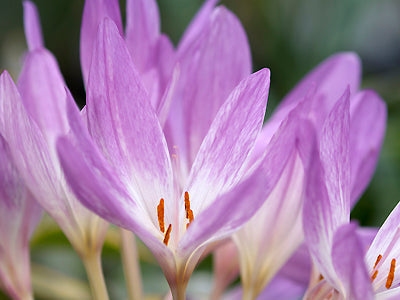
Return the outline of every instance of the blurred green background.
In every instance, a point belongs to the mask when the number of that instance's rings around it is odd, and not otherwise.
[[[389,114],[386,137],[379,164],[371,185],[353,211],[352,216],[365,226],[380,226],[386,217],[400,199],[400,91],[400,0],[373,1],[369,0],[340,0],[332,1],[310,0],[228,0],[219,2],[234,12],[242,22],[247,32],[253,56],[254,71],[266,66],[271,69],[271,83],[268,116],[279,101],[305,74],[325,58],[338,51],[356,51],[363,61],[363,88],[374,88],[387,102]],[[66,240],[49,218],[45,218],[32,242],[33,271],[35,275],[34,285],[40,299],[55,299],[55,290],[78,290],[83,294],[66,295],[57,299],[88,299],[88,291],[82,266]],[[46,45],[57,58],[68,85],[80,105],[84,104],[84,93],[79,62],[79,37],[83,0],[35,0],[40,13]],[[22,15],[22,2],[17,0],[0,0],[0,69],[7,69],[16,80],[21,66],[21,59],[26,48],[23,34]],[[190,20],[203,2],[199,0],[159,0],[163,32],[167,33],[176,44]],[[104,255],[104,267],[111,299],[125,299],[126,295],[124,288],[123,275],[118,252],[119,242],[116,230],[111,230],[107,239]],[[146,293],[160,294],[167,291],[167,285],[154,261],[145,248],[141,247],[142,266]],[[211,258],[202,264],[192,281],[190,289],[209,289]],[[125,1],[121,1],[123,19]]]

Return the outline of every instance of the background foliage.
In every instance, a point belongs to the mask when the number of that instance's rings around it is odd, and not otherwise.
[[[375,176],[369,188],[354,210],[352,216],[365,226],[379,226],[400,199],[400,2],[395,0],[340,0],[332,1],[310,0],[226,0],[220,2],[236,13],[246,29],[252,50],[254,71],[266,66],[271,69],[271,86],[267,117],[283,96],[312,68],[328,56],[338,51],[356,51],[363,61],[363,88],[374,88],[386,101],[389,109],[387,135]],[[90,299],[83,268],[77,256],[71,249],[68,242],[51,219],[46,216],[32,240],[33,282],[37,299]],[[84,105],[85,93],[83,88],[79,62],[79,35],[83,0],[34,0],[40,12],[46,45],[56,56],[69,87],[80,106]],[[21,66],[21,61],[26,47],[23,34],[22,15],[22,3],[17,0],[0,0],[0,69],[7,69],[16,80]],[[167,33],[176,45],[188,23],[201,4],[201,0],[159,0],[162,23],[162,31]],[[103,254],[103,262],[111,299],[125,299],[124,279],[119,256],[119,238],[115,228],[109,232]],[[146,293],[155,297],[167,291],[167,285],[151,254],[141,244],[140,251]],[[190,290],[197,295],[201,295],[209,289],[211,280],[211,257],[201,264],[191,281]],[[120,1],[124,17],[125,1]],[[7,299],[3,294],[0,299]]]

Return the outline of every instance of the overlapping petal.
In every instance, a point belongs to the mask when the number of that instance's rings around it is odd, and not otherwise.
[[[28,1],[23,1],[24,11],[24,26],[28,48],[31,51],[43,47],[44,45],[42,33],[40,23],[38,12],[36,6],[32,2]]]

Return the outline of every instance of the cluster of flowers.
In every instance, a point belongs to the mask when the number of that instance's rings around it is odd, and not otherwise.
[[[216,0],[207,0],[189,26],[176,49],[165,35],[160,33],[159,15],[156,0],[127,0],[127,25],[123,31],[118,0],[86,0],[81,29],[81,63],[86,92],[86,107],[80,112],[62,77],[55,59],[44,46],[37,10],[31,2],[24,2],[24,21],[28,50],[17,86],[5,70],[0,78],[0,278],[3,289],[14,299],[32,299],[29,266],[29,238],[40,219],[42,208],[58,223],[87,268],[89,278],[100,276],[101,270],[92,266],[98,261],[109,222],[133,232],[147,245],[163,270],[174,299],[184,299],[187,283],[198,262],[207,254],[215,251],[215,286],[211,298],[219,299],[231,281],[240,271],[242,290],[224,297],[231,299],[278,299],[303,297],[307,299],[367,299],[393,297],[400,294],[400,277],[396,272],[396,262],[400,253],[399,237],[400,207],[396,207],[379,231],[360,228],[350,221],[350,211],[372,177],[385,132],[386,105],[374,91],[360,91],[360,60],[353,53],[339,53],[320,64],[287,95],[269,121],[263,126],[271,74],[267,68],[251,74],[251,57],[246,35],[238,19],[224,7],[216,7]],[[92,285],[95,299],[107,299],[107,292],[97,284]]]

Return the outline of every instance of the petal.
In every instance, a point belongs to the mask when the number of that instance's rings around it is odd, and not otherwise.
[[[341,281],[345,298],[350,299],[361,300],[374,299],[372,289],[370,276],[368,275],[364,259],[364,251],[362,244],[357,235],[356,228],[358,227],[354,224],[345,224],[338,229],[335,234],[333,239],[332,258],[335,269]]]
[[[153,217],[154,221],[158,221],[154,210],[158,204],[160,198],[164,198],[167,203],[174,200],[172,196],[172,169],[164,136],[158,120],[138,75],[134,68],[127,48],[114,23],[110,19],[105,19],[100,26],[98,38],[93,56],[93,61],[88,82],[87,101],[88,128],[100,150],[124,181],[128,188],[142,204]]]
[[[56,135],[68,131],[68,124],[66,119],[65,108],[66,95],[65,92],[65,83],[62,76],[56,61],[52,54],[45,49],[39,49],[34,51],[29,52],[25,59],[18,83],[18,88],[21,95],[24,106],[30,116],[40,128],[46,139],[53,139]]]
[[[219,111],[201,147],[191,170],[187,183],[187,190],[193,200],[191,205],[194,212],[200,212],[214,200],[216,196],[229,189],[239,180],[243,165],[249,153],[253,147],[255,140],[261,128],[265,112],[268,95],[270,80],[270,73],[268,69],[263,69],[244,80],[234,89]]]
[[[122,22],[118,0],[86,0],[84,7],[82,20],[80,42],[80,58],[82,71],[85,85],[87,84],[92,55],[99,25],[102,20],[107,17],[113,20],[117,26],[120,34],[123,34]]]
[[[36,6],[30,1],[23,1],[24,15],[24,26],[25,34],[29,50],[31,51],[39,48],[43,48],[44,44],[43,39],[39,16]]]
[[[29,240],[33,231],[36,227],[42,215],[42,210],[25,185],[14,164],[8,145],[0,134],[0,237],[0,282],[9,295],[16,299],[21,299],[26,295],[31,295],[30,263],[29,258]]]
[[[197,37],[206,25],[210,18],[211,14],[219,0],[206,0],[189,25],[185,31],[181,40],[179,46],[180,51],[184,51],[184,49],[195,41]]]
[[[127,7],[126,42],[137,70],[141,73],[152,67],[151,65],[154,61],[153,57],[155,49],[160,33],[160,18],[157,4],[155,0],[127,0]]]
[[[304,202],[303,215],[303,224],[306,243],[307,243],[314,262],[323,276],[332,284],[338,282],[331,259],[331,251],[333,235],[336,230],[340,225],[349,221],[350,214],[349,203],[349,162],[348,158],[349,154],[348,144],[349,136],[349,93],[348,89],[337,103],[329,115],[322,130],[322,134],[320,144],[320,160],[316,152],[314,159],[311,161],[310,168],[307,172],[308,176],[308,181],[306,189],[306,197]]]
[[[172,142],[179,147],[182,154],[187,161],[189,166],[193,163],[201,144],[209,129],[219,109],[229,94],[241,80],[247,77],[251,71],[251,60],[249,47],[246,35],[238,19],[224,7],[216,9],[196,40],[185,50],[178,53],[181,74],[176,93],[172,106],[181,106],[182,108],[173,108],[169,120],[173,129],[173,134],[183,136],[182,145],[179,138],[175,137]],[[176,119],[182,119],[184,123],[180,126],[174,124]],[[173,113],[182,113],[184,116],[177,116]]]
[[[282,277],[275,277],[271,282],[256,299],[261,300],[268,300],[268,299],[272,300],[277,299],[284,300],[301,299],[305,291],[305,286],[303,286],[286,278]]]
[[[351,132],[350,141],[351,145],[350,150],[351,172],[351,200],[353,205],[360,196],[372,178],[383,142],[386,127],[387,113],[387,107],[383,100],[374,91],[365,91],[356,94],[351,101]]]
[[[209,242],[223,238],[235,231],[254,215],[274,188],[282,173],[285,166],[294,153],[303,147],[298,145],[304,142],[313,145],[314,135],[313,128],[307,123],[301,122],[297,117],[290,115],[288,121],[283,123],[282,126],[271,141],[260,164],[244,179],[230,191],[218,197],[196,217],[181,240],[179,245],[183,252],[189,253],[198,246]],[[207,190],[209,186],[203,187]],[[196,215],[196,209],[193,210]]]
[[[351,96],[359,89],[361,74],[361,63],[359,58],[355,53],[337,53],[324,61],[314,69],[303,79],[296,86],[282,101],[272,117],[274,121],[282,120],[292,108],[296,106],[298,102],[302,100],[311,88],[316,88],[315,95],[317,99],[315,110],[318,115],[320,115],[319,119],[324,120],[326,115],[331,111],[336,101],[341,97],[344,90],[349,86]]]

